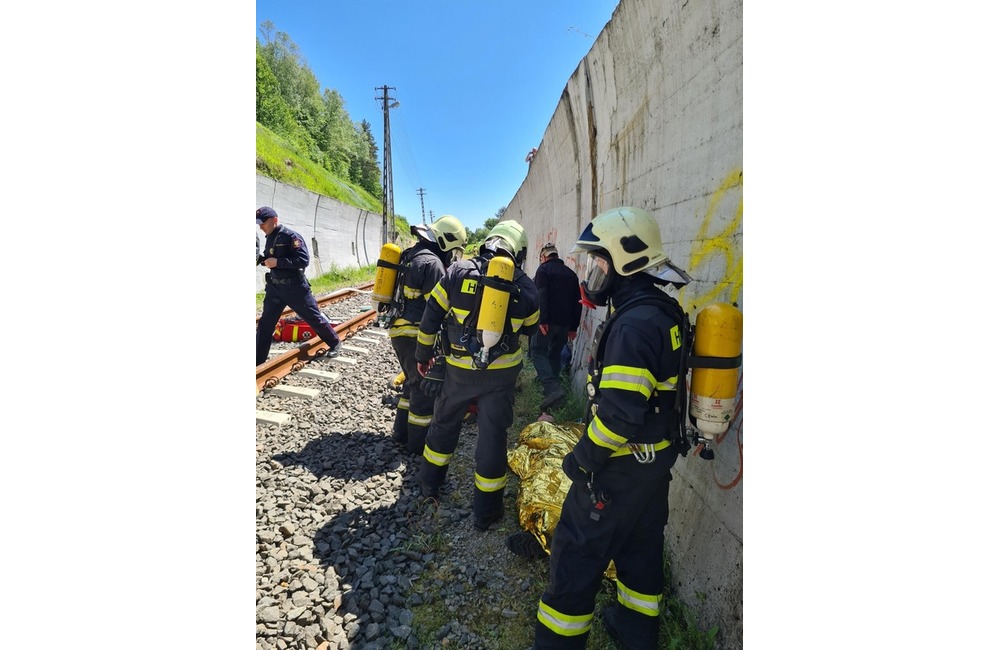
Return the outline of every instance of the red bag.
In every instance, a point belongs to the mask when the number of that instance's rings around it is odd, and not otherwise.
[[[305,341],[310,339],[315,336],[315,332],[310,325],[306,323],[303,319],[296,317],[279,319],[273,335],[273,340],[277,341],[292,342]]]

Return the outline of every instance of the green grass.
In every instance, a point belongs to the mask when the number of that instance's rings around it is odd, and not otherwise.
[[[372,264],[361,268],[353,267],[341,268],[334,264],[330,272],[309,281],[313,294],[318,297],[328,294],[340,289],[357,286],[364,283],[373,281],[375,277],[376,265]],[[264,292],[256,293],[256,308],[258,312],[261,310],[264,296]]]
[[[663,565],[665,592],[661,608],[661,624],[658,648],[670,650],[714,650],[718,625],[702,632],[697,623],[696,611],[680,600],[673,587],[669,558],[665,556]],[[500,649],[522,650],[532,645],[534,634],[533,624],[497,624],[495,612],[484,609],[480,611],[467,611],[457,618],[479,636],[495,640]],[[542,387],[535,379],[535,372],[528,353],[528,342],[522,338],[522,349],[525,354],[525,365],[519,378],[518,389],[515,395],[514,420],[510,430],[510,441],[513,446],[521,429],[537,420],[542,394]],[[526,565],[520,578],[529,580],[529,585],[525,592],[510,594],[503,606],[529,615],[529,620],[533,621],[534,608],[547,583],[547,564],[537,561]],[[433,635],[442,626],[456,618],[456,613],[449,612],[442,601],[434,601],[414,608],[414,628],[421,642],[436,647],[438,643]],[[563,379],[568,398],[551,413],[557,422],[578,421],[585,412],[587,401],[582,391],[572,389],[565,375]],[[518,529],[516,506],[517,477],[511,475],[506,497],[506,512],[502,527],[490,534],[506,535]],[[606,650],[615,647],[596,618],[586,645],[589,650]],[[605,579],[596,600],[597,611],[617,601],[615,583]],[[439,569],[425,573],[421,580],[429,583],[437,579],[448,580],[453,576]],[[468,499],[467,491],[457,490],[448,496],[458,505]],[[447,536],[438,540],[444,547],[434,545],[435,550],[447,557]],[[405,646],[398,642],[389,646],[394,650],[402,650]]]
[[[292,145],[269,129],[258,123],[256,133],[256,170],[262,175],[333,198],[341,202],[381,214],[382,210],[382,202],[354,183],[338,178],[324,168],[300,154]]]

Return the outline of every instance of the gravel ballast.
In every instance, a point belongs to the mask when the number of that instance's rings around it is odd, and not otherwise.
[[[354,363],[325,360],[311,361],[306,367],[341,374],[337,381],[293,374],[280,384],[320,390],[316,399],[277,396],[267,389],[257,397],[257,410],[292,415],[286,424],[257,424],[256,505],[256,636],[258,649],[468,648],[473,650],[518,647],[504,641],[508,627],[533,628],[536,602],[545,582],[547,563],[515,557],[504,548],[504,537],[518,529],[515,508],[517,477],[510,472],[503,520],[484,533],[473,529],[471,513],[472,481],[476,426],[467,422],[449,470],[448,481],[439,502],[423,498],[415,482],[420,459],[390,440],[395,408],[384,403],[399,368],[386,332],[373,325],[347,339],[344,345],[365,351],[343,350],[341,357]],[[322,310],[334,321],[342,321],[370,308],[370,297],[361,294]],[[272,354],[298,344],[274,342]],[[439,613],[429,630],[429,610]],[[519,432],[512,429],[508,434],[509,447]]]

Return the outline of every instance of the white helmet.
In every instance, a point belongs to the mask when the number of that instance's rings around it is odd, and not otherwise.
[[[571,253],[587,252],[602,249],[606,250],[618,275],[627,276],[643,271],[663,281],[672,283],[679,287],[689,283],[692,279],[686,272],[672,263],[663,249],[658,224],[646,210],[626,206],[606,211],[596,216],[580,235]]]
[[[425,241],[435,243],[443,254],[452,250],[452,255],[447,256],[446,264],[457,259],[461,259],[463,251],[467,238],[467,232],[463,224],[455,217],[451,215],[443,215],[429,225],[419,224],[411,227],[411,233]]]
[[[483,247],[488,250],[503,250],[519,267],[525,258],[528,241],[523,228],[518,222],[511,220],[505,220],[497,223],[486,236]]]
[[[443,252],[456,248],[464,248],[467,240],[467,232],[465,227],[455,216],[449,215],[444,215],[431,223],[429,228],[433,235],[434,239]]]
[[[571,253],[588,252],[585,280],[581,284],[587,298],[596,305],[606,305],[616,275],[624,277],[636,274],[641,271],[654,277],[661,283],[671,283],[678,287],[684,286],[691,281],[691,276],[670,261],[663,249],[658,224],[647,211],[627,206],[606,211],[598,215],[580,235]]]

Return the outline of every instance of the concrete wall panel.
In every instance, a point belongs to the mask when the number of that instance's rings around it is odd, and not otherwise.
[[[577,236],[596,214],[618,205],[633,205],[650,211],[660,224],[668,256],[696,279],[676,295],[695,321],[699,309],[712,302],[734,303],[743,309],[742,162],[742,0],[621,0],[612,18],[568,80],[520,188],[504,213],[526,227],[530,246],[525,267],[532,275],[537,267],[537,252],[546,241],[555,242],[568,266],[580,272],[584,257],[569,254]],[[703,613],[703,624],[720,624],[720,648],[742,648],[742,379],[741,375],[736,416],[727,433],[715,440],[715,460],[706,461],[693,454],[677,463],[671,494],[671,514],[666,533],[679,594]],[[606,314],[604,308],[586,312],[573,357],[575,386],[583,388],[583,365],[594,330]]]
[[[308,242],[310,253],[310,266],[305,273],[310,280],[328,272],[333,268],[362,267],[375,264],[381,251],[382,215],[342,203],[330,198],[259,175],[257,179],[257,207],[268,204],[278,212],[279,222],[298,232]],[[263,291],[265,269],[257,266],[257,292]],[[263,246],[265,236],[255,224],[258,242]]]

